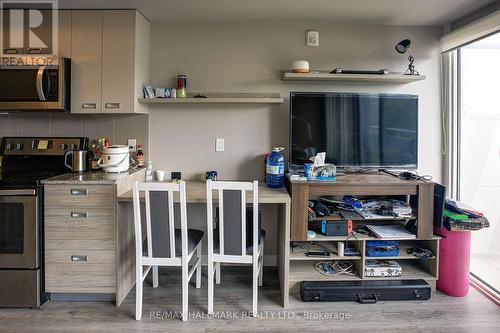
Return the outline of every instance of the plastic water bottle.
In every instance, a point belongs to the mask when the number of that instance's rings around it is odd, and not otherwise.
[[[285,178],[284,173],[285,165],[284,158],[281,152],[284,148],[280,147],[274,147],[272,153],[267,157],[266,164],[266,183],[269,187],[276,188],[280,188],[284,186],[284,180]]]

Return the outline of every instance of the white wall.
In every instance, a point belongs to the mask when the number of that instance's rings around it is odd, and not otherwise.
[[[274,146],[288,146],[288,98],[290,91],[325,91],[406,93],[419,95],[419,168],[422,173],[433,175],[437,180],[441,180],[440,84],[439,45],[440,27],[408,27],[353,25],[326,23],[317,24],[281,22],[227,22],[223,23],[175,24],[152,24],[151,47],[151,82],[153,86],[174,87],[176,73],[188,74],[188,91],[196,92],[278,92],[287,99],[282,105],[246,106],[231,105],[221,106],[199,106],[175,105],[150,107],[150,156],[155,167],[183,172],[185,178],[198,177],[207,170],[217,170],[222,179],[264,179],[264,154]],[[309,59],[312,69],[355,68],[388,68],[392,71],[405,71],[407,64],[406,56],[397,54],[394,49],[395,43],[404,38],[411,38],[418,71],[427,76],[426,80],[409,84],[360,84],[321,82],[298,83],[280,81],[280,70],[289,68],[292,60]],[[306,48],[304,44],[305,32],[309,28],[320,32],[320,48]],[[215,137],[225,138],[226,152],[215,152]]]
[[[324,23],[319,24],[274,22],[228,22],[222,23],[176,24],[152,24],[151,45],[151,82],[153,86],[175,87],[175,78],[178,73],[188,74],[188,92],[276,92],[285,97],[285,104],[250,106],[232,105],[218,106],[158,105],[150,107],[150,157],[155,168],[182,172],[184,178],[199,178],[207,170],[217,170],[221,179],[264,179],[264,154],[274,146],[288,146],[288,134],[289,92],[294,91],[326,91],[419,94],[419,172],[433,175],[437,181],[441,179],[440,71],[439,38],[442,29],[431,27],[394,27]],[[354,68],[388,68],[392,71],[405,71],[408,57],[397,54],[394,49],[395,44],[405,37],[412,40],[417,69],[428,78],[424,81],[408,84],[337,84],[325,82],[284,82],[280,80],[280,70],[289,68],[293,60],[308,59],[313,69]],[[265,252],[270,255],[276,254],[276,206],[262,205],[264,227],[268,233]],[[205,226],[205,205],[190,206],[189,212],[190,226],[204,230]],[[303,45],[306,29],[317,29],[320,34],[320,48],[307,48]],[[225,152],[215,152],[215,141],[217,137],[225,139]],[[272,258],[265,263],[272,265]]]

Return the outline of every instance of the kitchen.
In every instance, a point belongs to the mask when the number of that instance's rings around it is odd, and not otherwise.
[[[266,186],[268,154],[284,146],[283,158],[288,159],[291,147],[291,101],[294,92],[353,91],[362,94],[418,94],[419,112],[418,173],[433,175],[436,182],[443,181],[444,159],[441,154],[441,56],[439,48],[443,25],[482,7],[469,0],[467,9],[448,2],[441,18],[400,19],[397,24],[375,23],[370,16],[345,21],[339,16],[332,20],[322,14],[321,7],[338,4],[290,5],[280,0],[276,8],[264,2],[232,4],[219,0],[210,5],[201,0],[164,2],[156,1],[57,1],[19,2],[2,0],[2,58],[0,75],[0,317],[7,330],[83,331],[87,330],[223,330],[226,322],[259,330],[307,330],[336,325],[345,329],[383,329],[383,307],[395,313],[402,307],[412,316],[422,316],[426,306],[438,312],[450,303],[475,324],[494,328],[495,310],[476,289],[466,299],[484,310],[485,316],[475,318],[464,299],[448,297],[436,291],[437,268],[420,273],[432,287],[432,301],[388,302],[370,307],[347,303],[305,303],[300,301],[298,283],[311,278],[311,272],[291,272],[307,260],[289,258],[292,253],[294,204],[290,188]],[[242,196],[241,220],[252,221],[267,232],[248,251],[258,250],[258,259],[231,267],[209,247],[207,221],[210,205],[215,221],[219,221],[222,196],[208,196],[207,180],[246,184],[247,197]],[[403,73],[408,61],[394,50],[394,44],[409,35],[421,78],[402,76],[386,82],[286,80],[285,73],[297,59],[307,58],[313,67],[327,69],[338,63],[348,68],[389,68]],[[170,244],[170,255],[179,251],[169,238],[170,227],[148,235],[148,220],[175,221],[181,228],[184,203],[189,227],[205,233],[196,250],[186,247],[193,260],[189,269],[146,265],[143,275],[138,275],[138,243],[147,252],[164,251]],[[170,184],[175,193],[171,197],[133,196],[142,183],[153,188],[158,184]],[[321,47],[304,45],[304,32],[321,32]],[[174,218],[152,211],[148,218],[148,201],[173,210]],[[393,320],[393,325],[410,328],[401,314]],[[441,328],[438,317],[428,315],[434,329]],[[235,318],[216,317],[227,311],[238,312]],[[384,8],[394,8],[393,16],[404,11],[393,3]],[[236,230],[235,234],[251,233],[247,226]],[[338,313],[341,305],[354,321]],[[208,268],[215,257],[223,262],[214,263],[214,271]],[[142,277],[144,283],[139,292],[137,281]],[[366,326],[356,326],[372,315]],[[332,309],[336,316],[321,317]],[[424,240],[428,244],[437,244],[437,240]],[[139,233],[147,242],[136,240]],[[148,244],[151,237],[159,246]],[[258,199],[249,194],[258,191]]]

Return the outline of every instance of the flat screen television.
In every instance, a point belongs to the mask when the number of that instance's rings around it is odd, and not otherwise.
[[[350,168],[417,168],[418,124],[418,95],[392,94],[330,93],[292,92],[290,98],[290,133],[289,156],[292,166],[306,163],[319,152],[326,152],[326,162],[334,164],[339,167]]]

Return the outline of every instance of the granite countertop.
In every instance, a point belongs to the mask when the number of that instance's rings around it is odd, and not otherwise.
[[[97,171],[75,172],[71,172],[49,178],[41,181],[43,184],[64,185],[79,184],[98,185],[102,185],[115,184],[119,181],[129,176],[144,170],[144,168],[132,168],[127,171],[119,173],[107,173],[103,171]]]

